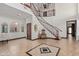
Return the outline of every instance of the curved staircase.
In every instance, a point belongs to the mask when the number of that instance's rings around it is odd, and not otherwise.
[[[43,17],[37,15],[39,13],[37,9],[37,6],[36,6],[32,3],[30,4],[30,6],[26,4],[23,4],[24,6],[29,7],[32,11],[34,15],[35,15],[40,24],[54,36],[56,40],[59,40],[60,36],[59,36],[59,32],[62,32],[63,31],[56,27],[57,27],[50,24]],[[45,33],[44,34],[42,33],[43,36],[46,36]],[[43,37],[43,38],[45,38]]]

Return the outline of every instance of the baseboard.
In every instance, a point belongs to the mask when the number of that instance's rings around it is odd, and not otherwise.
[[[27,37],[18,37],[20,38],[15,38],[9,39],[9,41],[12,40],[20,39],[25,38]]]
[[[33,41],[38,40],[47,39],[51,39],[56,40],[56,38],[48,37],[46,38],[41,38],[29,39],[27,39]]]
[[[25,37],[18,37],[20,38],[16,38],[8,39],[0,41],[0,42],[5,41],[17,40],[18,39],[27,38]]]
[[[67,39],[67,37],[60,37],[63,39]]]

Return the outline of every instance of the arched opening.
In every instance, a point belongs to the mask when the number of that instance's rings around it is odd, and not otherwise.
[[[10,28],[10,32],[19,32],[19,25],[16,21],[15,23],[11,23]]]
[[[8,24],[4,23],[2,24],[1,25],[2,29],[2,33],[8,33]]]

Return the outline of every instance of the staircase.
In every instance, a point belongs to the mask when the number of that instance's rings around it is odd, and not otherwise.
[[[36,14],[40,14],[39,13],[37,9],[37,5],[36,7],[32,2],[30,8],[31,9],[33,13],[36,17],[40,24],[52,34],[52,36],[54,36],[56,40],[59,40],[59,32],[61,32],[61,30],[55,26],[54,26],[50,24],[42,17],[40,15],[40,17]],[[26,5],[25,4],[25,6],[26,6]],[[27,5],[27,7],[28,7],[28,6]],[[34,8],[31,8],[32,7]]]

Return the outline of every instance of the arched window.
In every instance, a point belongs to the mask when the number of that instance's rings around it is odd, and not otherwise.
[[[44,9],[47,8],[46,4],[43,4]]]
[[[22,24],[21,28],[21,32],[24,32],[24,26]]]
[[[47,16],[47,11],[43,12],[43,15],[44,17]]]
[[[53,9],[53,16],[55,16],[55,9]]]
[[[10,32],[18,32],[19,30],[19,28],[17,27],[19,27],[17,22],[13,23],[10,25]]]
[[[1,25],[2,29],[2,33],[8,33],[8,25],[5,23],[4,23]]]

